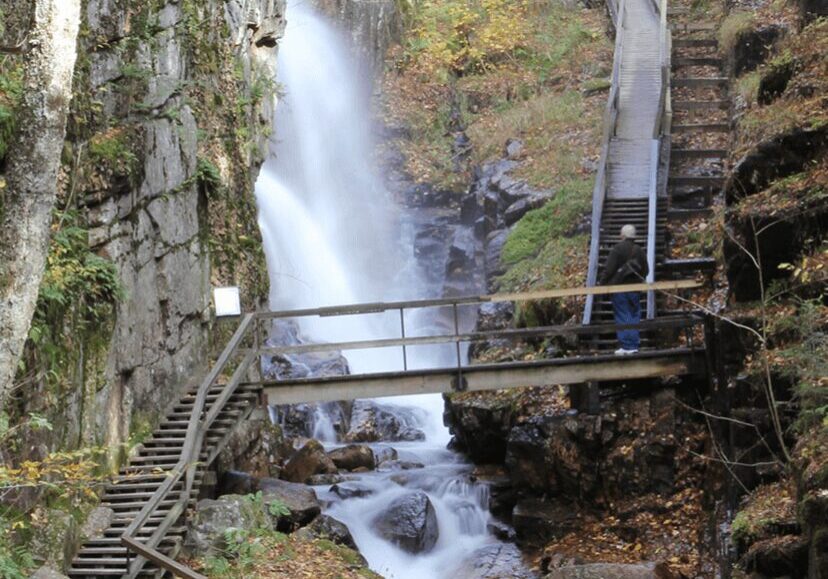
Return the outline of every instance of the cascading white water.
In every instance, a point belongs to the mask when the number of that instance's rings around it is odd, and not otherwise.
[[[384,189],[373,168],[370,132],[370,82],[361,78],[346,39],[301,0],[288,1],[287,29],[279,50],[278,79],[286,94],[277,107],[273,148],[256,187],[260,223],[271,280],[271,308],[283,309],[430,297],[440,290],[421,281],[413,253],[413,228]],[[442,423],[443,402],[441,396],[420,396],[389,399],[388,404],[419,408],[425,442],[396,444],[401,459],[424,463],[426,468],[406,472],[405,486],[393,481],[393,473],[368,473],[359,479],[372,490],[371,496],[334,502],[329,512],[347,524],[372,568],[388,577],[445,577],[461,561],[476,549],[494,540],[488,533],[487,488],[466,482],[470,466],[445,448],[450,435]],[[440,539],[428,554],[411,555],[380,538],[371,523],[393,499],[414,489],[428,493],[438,515]],[[346,341],[399,336],[399,319],[396,314],[300,320],[301,332],[317,340]],[[388,351],[349,351],[345,353],[352,373],[402,369],[402,357]],[[409,367],[444,365],[446,350],[422,348],[409,354]],[[313,434],[328,442],[335,436],[330,420],[316,415]],[[410,336],[422,331],[429,317],[412,315],[405,317]],[[317,492],[330,497],[326,488]]]

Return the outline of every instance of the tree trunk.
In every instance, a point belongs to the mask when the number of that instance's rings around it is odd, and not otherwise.
[[[65,134],[66,119],[70,102],[80,16],[80,0],[35,0],[35,14],[29,38],[29,50],[25,57],[25,91],[19,113],[18,133],[7,154],[6,193],[0,204],[0,323],[0,412],[4,409],[24,347],[34,311],[47,255],[52,214],[57,194],[57,180]]]

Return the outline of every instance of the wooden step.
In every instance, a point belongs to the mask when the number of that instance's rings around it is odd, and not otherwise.
[[[674,101],[672,104],[674,111],[709,110],[727,110],[729,107],[730,101],[726,100],[707,100],[705,101]]]
[[[675,88],[684,88],[688,87],[692,88],[707,87],[726,87],[729,83],[729,79],[726,77],[691,77],[689,78],[675,78],[671,80],[671,85]]]
[[[686,48],[709,47],[718,47],[718,39],[709,37],[707,38],[674,38],[671,45],[675,48]]]
[[[713,213],[713,209],[709,208],[699,208],[695,209],[670,209],[667,214],[669,219],[672,221],[685,221],[690,219],[699,218],[712,217]]]
[[[725,149],[672,149],[670,153],[671,158],[675,159],[692,158],[723,159],[728,158],[728,151]]]
[[[668,181],[668,188],[670,185],[681,186],[722,186],[725,182],[725,177],[719,176],[695,176],[679,175],[677,176],[669,176]]]
[[[721,68],[724,62],[722,58],[716,57],[697,57],[675,56],[671,59],[671,63],[674,68],[689,66],[713,66]]]
[[[714,31],[719,27],[718,23],[710,22],[693,22],[691,23],[671,23],[670,27],[673,31],[680,32]]]
[[[730,132],[731,128],[729,123],[700,123],[696,124],[674,124],[671,129],[673,133],[690,132],[721,132],[725,133]]]

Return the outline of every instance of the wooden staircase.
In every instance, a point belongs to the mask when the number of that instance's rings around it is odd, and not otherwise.
[[[672,88],[673,116],[671,152],[671,171],[668,182],[671,217],[676,220],[686,217],[705,217],[711,215],[713,202],[723,188],[731,127],[730,114],[729,80],[724,71],[724,61],[719,53],[716,35],[717,22],[699,22],[694,17],[690,3],[679,0],[677,13],[671,16],[671,27],[673,31],[672,54]]]
[[[100,536],[90,538],[82,545],[67,574],[71,577],[121,577],[127,574],[130,560],[135,560],[135,553],[128,557],[127,548],[121,544],[121,537],[147,502],[158,490],[179,462],[184,445],[188,425],[196,400],[196,391],[190,389],[169,410],[165,418],[113,480],[106,486],[101,504],[115,511],[111,524]],[[260,399],[260,386],[238,386],[224,405],[206,434],[196,470],[195,480],[186,504],[188,509],[194,507],[204,472],[225,445],[235,426],[248,418]],[[157,529],[160,522],[174,506],[184,489],[183,479],[177,482],[137,535],[138,539],[146,539]],[[186,527],[180,523],[169,529],[157,549],[168,557],[175,558],[181,546]],[[225,385],[217,385],[209,389],[204,412],[209,412],[222,393]],[[148,563],[138,576],[145,577],[161,577],[164,572]]]

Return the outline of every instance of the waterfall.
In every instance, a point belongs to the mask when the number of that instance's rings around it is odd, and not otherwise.
[[[288,25],[278,55],[277,76],[285,94],[276,107],[274,141],[256,188],[260,224],[270,276],[272,309],[307,308],[363,302],[432,297],[440,295],[441,285],[423,281],[412,249],[416,228],[382,185],[372,161],[370,79],[360,78],[360,69],[345,37],[301,0],[288,2]],[[439,395],[392,398],[384,404],[417,408],[426,438],[423,442],[394,443],[402,459],[423,463],[426,467],[407,472],[405,485],[394,481],[391,473],[375,472],[360,475],[360,482],[373,490],[370,496],[337,501],[326,488],[316,488],[321,497],[333,499],[329,513],[346,523],[372,568],[388,577],[447,577],[459,561],[494,540],[486,529],[489,518],[487,488],[468,482],[470,467],[460,456],[445,449],[450,434],[442,423],[443,401]],[[413,490],[426,491],[438,515],[440,539],[428,554],[411,555],[383,540],[372,527],[372,520],[394,499]],[[300,320],[301,333],[316,340],[330,342],[399,337],[399,313],[341,318],[317,318]],[[352,373],[402,370],[402,354],[394,350],[345,352]],[[444,366],[453,349],[428,347],[409,350],[409,367]],[[434,322],[434,315],[411,313],[406,315],[407,335],[418,335]],[[331,421],[317,410],[313,434],[328,443],[337,439]]]

